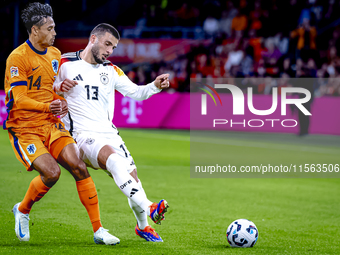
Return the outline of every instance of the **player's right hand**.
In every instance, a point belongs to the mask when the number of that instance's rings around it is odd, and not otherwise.
[[[169,80],[169,76],[171,75],[167,74],[164,74],[157,76],[154,82],[155,86],[160,89],[164,89],[169,87],[170,85]]]
[[[68,112],[68,105],[66,100],[61,100],[61,104],[62,108],[60,115],[60,117],[61,119],[66,116],[66,115]]]
[[[78,82],[74,80],[66,79],[65,79],[60,86],[60,91],[64,92],[68,92],[71,89],[78,84]]]
[[[49,108],[51,113],[52,113],[56,116],[58,116],[62,114],[62,105],[61,100],[57,99],[53,101],[50,104]]]

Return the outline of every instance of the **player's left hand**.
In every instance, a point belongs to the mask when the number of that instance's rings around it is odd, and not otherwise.
[[[160,89],[164,89],[169,87],[170,83],[169,85],[169,74],[163,74],[161,75],[156,77],[155,81],[154,82],[155,86]]]
[[[60,87],[60,91],[63,92],[67,92],[71,89],[78,84],[78,82],[74,80],[66,79],[61,83]]]

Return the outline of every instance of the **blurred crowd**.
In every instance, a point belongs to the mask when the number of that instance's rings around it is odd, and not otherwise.
[[[155,4],[142,5],[143,15],[135,22],[139,26],[141,22],[147,26],[165,26],[171,24],[182,26],[202,26],[205,33],[205,43],[193,45],[190,52],[168,63],[162,62],[133,68],[129,73],[130,78],[141,85],[146,78],[153,78],[158,74],[166,72],[171,73],[171,90],[184,91],[190,91],[190,78],[206,78],[211,79],[223,77],[228,78],[245,78],[245,82],[254,85],[256,93],[265,94],[271,93],[271,86],[291,86],[290,78],[314,77],[316,81],[313,87],[315,96],[340,96],[340,25],[340,11],[340,2],[333,0],[322,1],[318,0],[289,0],[285,1],[271,0],[255,0],[227,1],[208,0],[195,2],[185,1],[170,8],[165,8],[166,1],[151,1]],[[255,77],[265,79],[249,79]]]
[[[162,27],[197,28],[204,32],[202,38],[191,45],[191,50],[184,55],[179,55],[170,62],[145,63],[136,65],[128,65],[124,69],[129,77],[138,84],[142,84],[165,72],[171,75],[171,91],[190,91],[190,78],[207,78],[212,80],[222,77],[230,79],[238,78],[245,79],[244,83],[253,84],[256,93],[268,94],[273,86],[291,86],[290,78],[314,77],[317,82],[313,86],[315,96],[340,96],[340,1],[336,0],[198,0],[171,1],[167,0],[147,0],[143,1],[129,0],[122,1],[106,0],[89,1],[79,0],[49,0],[54,10],[58,37],[77,36],[87,36],[93,27],[100,22],[119,24],[118,29],[123,35],[125,29],[138,28],[140,38],[181,38],[181,33],[162,32]],[[13,48],[13,29],[9,26],[1,31],[2,35],[0,57],[0,67],[4,70],[5,60]],[[12,1],[6,6],[0,8],[1,17],[5,20],[13,20],[14,3],[20,3],[20,10],[30,1]],[[24,27],[20,23],[19,44],[28,38]],[[160,28],[160,32],[151,34],[141,32],[147,27]],[[266,81],[264,86],[262,80]]]

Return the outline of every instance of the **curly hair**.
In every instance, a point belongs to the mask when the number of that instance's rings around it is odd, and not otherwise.
[[[48,4],[42,4],[38,2],[34,2],[29,4],[26,9],[23,10],[21,14],[21,18],[29,34],[31,33],[31,29],[34,24],[40,28],[45,22],[46,17],[53,17],[53,12],[51,6]]]
[[[94,34],[97,36],[101,36],[102,35],[106,33],[104,32],[107,32],[113,35],[116,39],[120,40],[120,36],[118,31],[112,26],[110,24],[104,23],[102,23],[98,25],[91,31],[90,36]]]

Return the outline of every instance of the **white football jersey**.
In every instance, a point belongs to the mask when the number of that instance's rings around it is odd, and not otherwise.
[[[111,132],[116,129],[112,122],[114,109],[115,91],[116,90],[123,94],[136,100],[144,100],[161,91],[152,83],[143,86],[139,86],[135,84],[126,76],[122,70],[108,61],[103,64],[91,64],[81,59],[79,55],[81,51],[64,54],[61,59],[59,72],[54,84],[54,90],[65,97],[68,103],[68,114],[62,120],[72,136],[74,132],[88,131],[97,132]],[[78,81],[77,85],[67,92],[60,92],[60,88],[61,84],[66,78]]]

